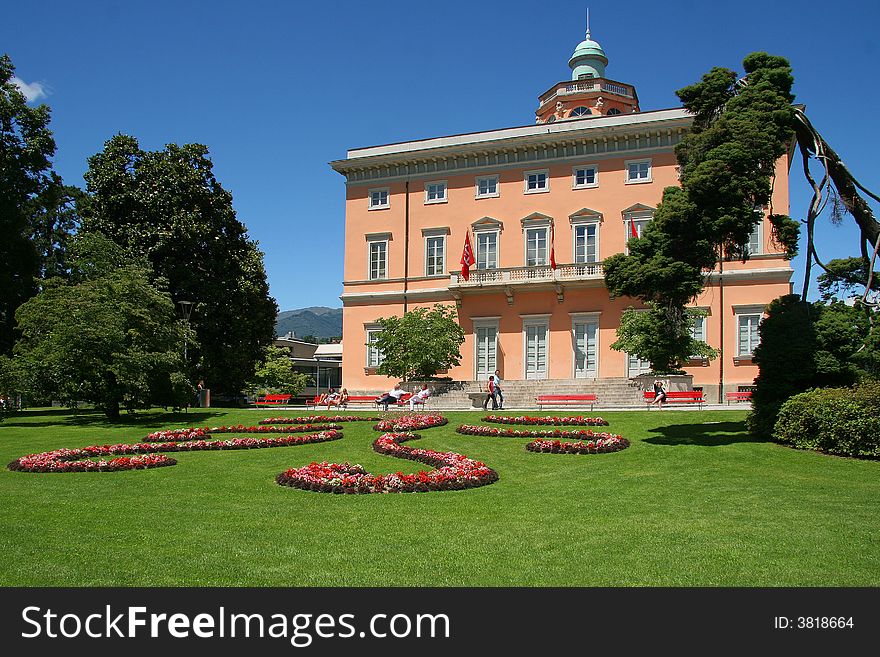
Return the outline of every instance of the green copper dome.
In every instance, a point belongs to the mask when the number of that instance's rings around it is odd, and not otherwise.
[[[608,63],[608,60],[603,49],[599,43],[591,39],[589,29],[586,33],[586,39],[579,43],[569,61],[569,67],[573,70],[572,79],[576,80],[584,76],[591,77],[604,77],[605,67]]]

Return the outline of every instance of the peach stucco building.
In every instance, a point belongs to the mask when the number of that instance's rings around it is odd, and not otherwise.
[[[343,382],[351,390],[379,391],[393,383],[375,372],[382,355],[369,346],[379,318],[438,303],[454,305],[466,336],[460,365],[447,373],[453,380],[482,380],[498,368],[505,380],[533,379],[570,380],[630,377],[646,372],[650,365],[611,348],[623,309],[639,305],[631,299],[610,299],[603,280],[602,260],[626,249],[627,239],[651,220],[664,188],[678,183],[674,147],[690,127],[691,117],[681,108],[641,111],[634,87],[605,77],[606,53],[588,34],[571,58],[572,79],[556,84],[540,96],[534,125],[356,149],[331,166],[347,178],[343,307]],[[694,331],[723,354],[713,362],[694,360],[688,370],[710,399],[752,383],[758,369],[750,360],[765,304],[790,291],[791,267],[772,240],[767,222],[753,233],[748,262],[724,262],[722,271],[708,273],[706,289],[693,305],[709,313]],[[777,163],[772,212],[788,213],[788,156]],[[462,278],[460,260],[467,233],[477,257],[468,280]],[[549,266],[552,247],[557,268]]]

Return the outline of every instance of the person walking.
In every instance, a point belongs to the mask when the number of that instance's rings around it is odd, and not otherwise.
[[[482,406],[483,410],[487,410],[488,402],[491,401],[492,403],[492,410],[497,410],[497,404],[495,394],[495,388],[494,375],[490,375],[487,382],[486,391],[486,397],[483,402]]]
[[[503,409],[504,398],[502,390],[500,372],[496,369],[494,374],[495,394],[497,409]]]

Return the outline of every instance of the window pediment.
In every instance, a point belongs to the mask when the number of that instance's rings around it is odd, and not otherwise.
[[[488,216],[484,216],[471,224],[471,227],[474,232],[490,230],[503,230],[503,222]]]

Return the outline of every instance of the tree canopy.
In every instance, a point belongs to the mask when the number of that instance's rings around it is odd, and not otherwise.
[[[649,314],[624,324],[615,347],[650,361],[655,372],[677,372],[695,352],[686,308],[703,290],[708,272],[714,269],[720,259],[729,257],[748,258],[745,246],[756,225],[762,221],[767,207],[776,235],[791,257],[796,249],[797,223],[783,215],[774,214],[771,205],[772,187],[776,161],[786,153],[793,134],[792,75],[786,59],[762,53],[752,53],[742,62],[750,84],[738,85],[735,71],[715,67],[698,82],[677,92],[685,107],[694,115],[692,127],[675,149],[680,168],[680,187],[666,187],[661,201],[641,237],[628,240],[628,254],[615,254],[605,261],[605,281],[611,295],[634,297],[650,308]],[[634,331],[652,332],[636,340]],[[706,346],[698,347],[711,357],[715,353]]]
[[[274,335],[277,306],[268,293],[268,285],[261,252],[247,234],[245,226],[236,218],[231,195],[215,178],[207,147],[198,144],[168,145],[161,151],[143,151],[134,137],[118,135],[107,141],[102,151],[89,159],[86,196],[79,204],[84,229],[103,233],[133,256],[145,257],[158,275],[166,279],[172,302],[194,301],[191,320],[199,345],[188,351],[198,377],[216,392],[234,394],[241,392]]]
[[[383,358],[377,373],[406,380],[431,378],[439,372],[459,364],[461,359],[460,348],[464,341],[464,331],[458,323],[455,307],[437,304],[432,308],[417,308],[407,312],[401,317],[380,318],[377,322],[382,328],[374,345],[381,353]]]
[[[248,388],[255,394],[288,394],[296,396],[307,386],[312,377],[295,371],[293,361],[289,358],[288,350],[269,345],[266,349],[264,358],[257,363],[254,375],[249,383]]]
[[[15,70],[11,59],[3,54],[0,58],[0,354],[10,354],[14,340],[15,309],[39,290],[38,278],[64,272],[64,248],[76,217],[64,199],[75,194],[75,189],[66,187],[52,170],[51,160],[57,148],[49,126],[51,110],[44,104],[31,108],[13,80]]]
[[[89,401],[112,418],[118,417],[121,408],[132,410],[156,405],[185,406],[195,393],[184,372],[182,347],[187,327],[175,317],[175,308],[168,293],[154,287],[152,270],[143,262],[130,262],[118,247],[104,237],[85,234],[76,239],[83,247],[79,255],[75,250],[72,261],[77,276],[71,283],[57,278],[48,281],[41,292],[20,306],[16,314],[21,337],[15,346],[15,359],[30,392],[38,397],[56,399],[70,406]],[[94,252],[103,254],[98,262],[89,259]]]

